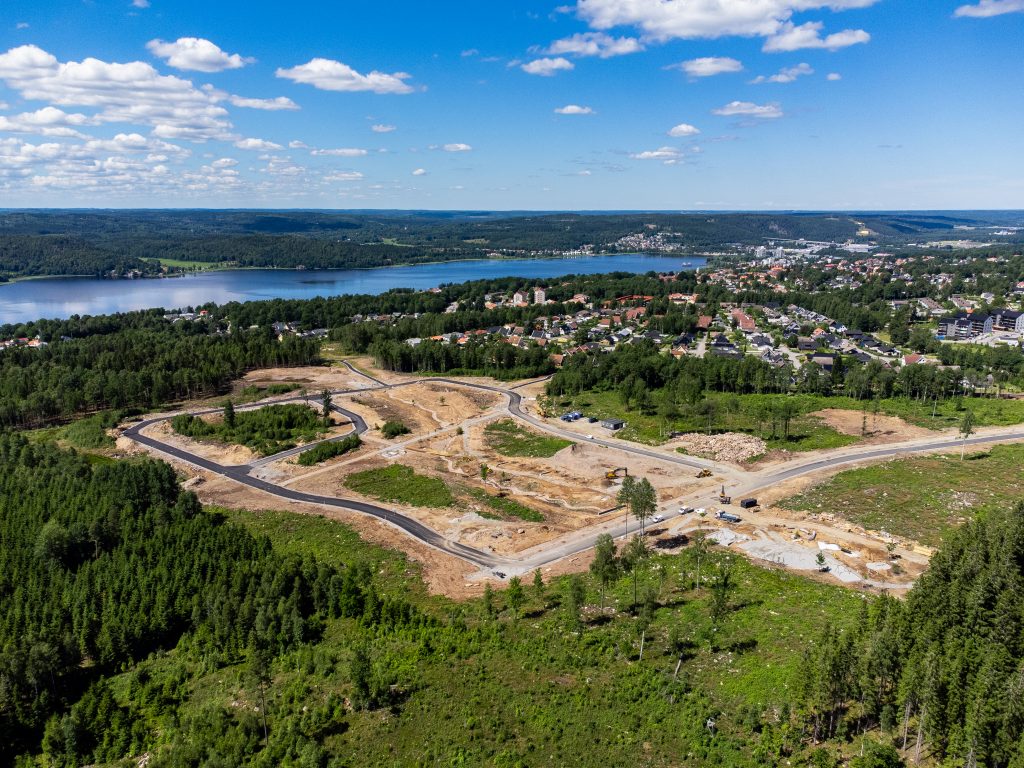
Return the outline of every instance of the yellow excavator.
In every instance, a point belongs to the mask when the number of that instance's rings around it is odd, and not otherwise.
[[[701,470],[695,475],[698,479],[710,477],[712,476],[712,471],[706,468]]]
[[[624,467],[620,467],[606,471],[606,479],[610,480],[628,476],[628,468]]]

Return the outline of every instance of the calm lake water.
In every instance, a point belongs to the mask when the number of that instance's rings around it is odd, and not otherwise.
[[[428,289],[442,284],[501,277],[550,278],[571,274],[591,274],[617,271],[632,272],[694,270],[706,262],[701,258],[666,257],[637,254],[603,256],[435,263],[410,266],[351,270],[298,271],[292,270],[235,270],[200,273],[168,279],[108,280],[89,278],[48,278],[0,284],[0,324],[25,322],[42,318],[65,318],[75,315],[95,315],[158,307],[170,310],[212,302],[247,301],[281,298],[300,299],[347,294],[378,294],[394,288]]]

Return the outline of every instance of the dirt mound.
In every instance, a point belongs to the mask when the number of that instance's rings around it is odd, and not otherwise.
[[[740,433],[727,433],[716,435],[707,435],[696,433],[688,433],[676,439],[673,443],[676,447],[683,448],[690,454],[719,461],[742,463],[764,454],[767,450],[766,443],[761,438]]]

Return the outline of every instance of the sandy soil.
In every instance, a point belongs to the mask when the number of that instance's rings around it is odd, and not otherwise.
[[[258,385],[264,386],[275,383],[294,383],[306,388],[313,395],[325,389],[335,390],[342,389],[360,389],[375,385],[366,378],[353,373],[349,369],[339,366],[302,366],[298,367],[265,368],[249,372],[236,385],[235,389],[239,391],[249,386]]]
[[[480,505],[469,498],[460,498],[452,508],[428,508],[388,502],[388,505],[422,522],[450,539],[459,541],[479,549],[502,554],[512,554],[545,541],[558,534],[560,527],[550,520],[538,524],[514,519],[508,521],[488,519],[479,515]],[[294,489],[324,495],[346,498],[361,498],[372,503],[381,503],[378,499],[361,496],[346,487],[343,482],[349,474],[395,463],[376,455],[368,455],[363,459],[343,464],[329,470],[298,479],[289,484]],[[413,467],[418,474],[439,476],[451,482],[452,478],[445,464],[439,457],[417,450],[406,450],[400,458],[400,463]],[[483,488],[478,475],[459,479],[459,483],[464,486]],[[522,500],[548,515],[550,509],[526,499]],[[496,490],[490,486],[486,489],[493,494]]]
[[[398,440],[404,440],[414,436],[424,435],[441,427],[441,423],[432,417],[430,413],[399,397],[395,397],[396,390],[383,390],[357,394],[344,398],[344,402],[339,401],[339,404],[363,417],[373,434],[387,421],[397,421],[403,423],[410,430],[410,434],[401,436]]]
[[[867,434],[860,444],[893,443],[936,435],[936,432],[910,424],[900,418],[881,414],[873,415],[868,413],[867,424]],[[825,409],[808,414],[822,420],[826,425],[843,434],[861,437],[863,422],[863,411],[840,409]]]
[[[505,401],[504,397],[496,393],[469,389],[441,383],[426,382],[411,385],[390,391],[393,400],[404,403],[412,407],[426,411],[435,422],[443,426],[458,424],[467,419],[474,418]]]
[[[173,431],[170,421],[162,421],[143,430],[143,434],[153,437],[171,445],[194,453],[202,457],[226,466],[247,464],[259,457],[247,447],[239,445],[225,445],[216,443],[193,440],[182,436]]]

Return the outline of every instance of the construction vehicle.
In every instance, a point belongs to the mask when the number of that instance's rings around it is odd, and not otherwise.
[[[700,470],[696,475],[697,479],[703,478],[712,477],[712,470],[704,468]]]
[[[733,524],[738,523],[741,521],[740,517],[734,514],[725,511],[725,510],[721,510],[716,513],[715,517],[720,520]]]
[[[605,478],[610,480],[622,477],[628,477],[629,473],[628,468],[624,467],[619,467],[606,471]]]
[[[725,504],[731,504],[731,496],[725,494],[724,485],[723,485],[720,492],[719,499],[720,503]]]
[[[740,508],[749,509],[759,506],[756,498],[745,498],[740,501],[739,504]]]

